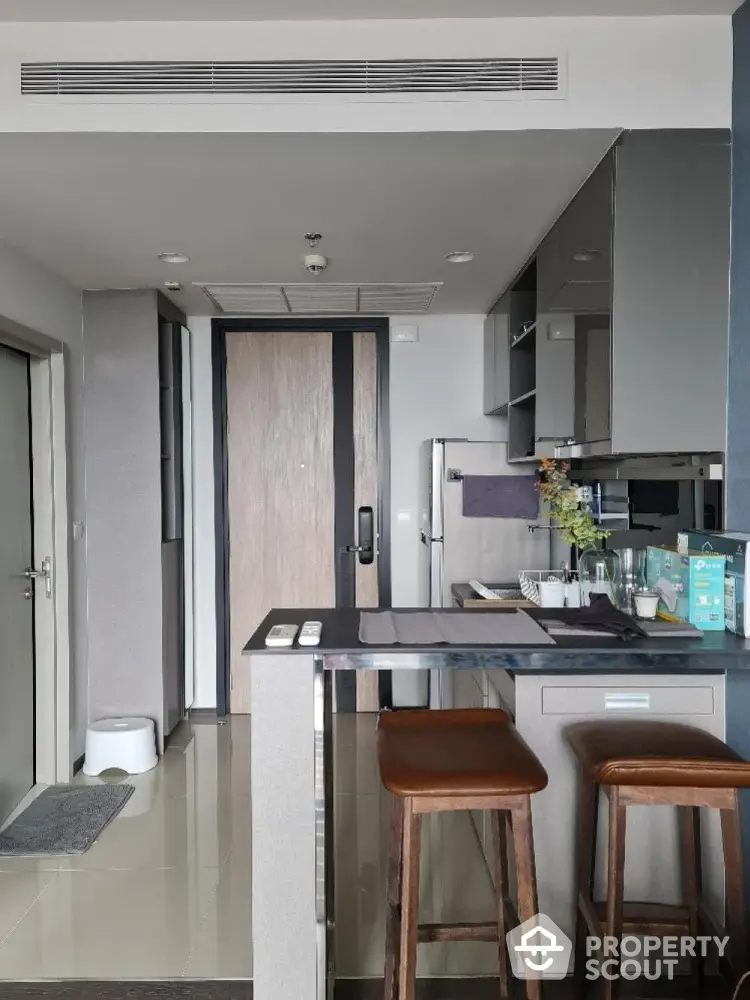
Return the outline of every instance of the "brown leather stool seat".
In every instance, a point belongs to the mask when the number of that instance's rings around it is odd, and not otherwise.
[[[725,883],[725,922],[732,976],[736,980],[747,967],[748,947],[744,900],[738,790],[750,787],[750,764],[715,736],[687,725],[648,721],[618,720],[578,723],[567,728],[564,734],[580,765],[577,852],[578,917],[576,936],[575,996],[583,996],[586,936],[622,938],[623,932],[681,934],[694,938],[701,934],[724,936],[724,932],[704,906],[702,891],[700,807],[720,810],[724,855]],[[671,805],[677,807],[679,827],[684,906],[676,907],[624,903],[626,809],[631,805]],[[593,900],[598,799],[600,789],[609,798],[608,871],[606,903],[598,903]],[[701,989],[702,968],[699,957],[690,959],[697,990]],[[617,983],[611,979],[604,981],[604,997],[615,996]]]
[[[566,736],[580,763],[590,779],[600,784],[706,788],[750,788],[750,764],[712,734],[682,724],[625,720],[602,723],[590,722],[575,724],[567,729]]]
[[[521,738],[506,713],[500,710],[466,709],[446,711],[416,711],[388,713],[382,716],[378,727],[377,742],[381,781],[388,791],[397,796],[497,796],[533,794],[547,787],[547,775],[540,763]]]
[[[510,996],[510,980],[505,931],[537,914],[537,898],[530,795],[547,787],[547,773],[502,710],[470,709],[464,710],[392,712],[380,716],[377,738],[378,757],[382,782],[392,796],[389,848],[385,972],[385,1000],[414,1000],[417,942],[459,940],[492,941],[498,945],[501,997]],[[419,924],[418,915],[421,817],[427,813],[482,809],[491,813],[494,848],[494,871],[497,919],[491,923]],[[518,912],[509,898],[506,822],[510,823],[516,871]],[[526,996],[535,1000],[541,995],[538,980],[526,980]]]

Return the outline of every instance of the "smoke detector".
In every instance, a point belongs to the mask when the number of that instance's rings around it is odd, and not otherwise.
[[[308,254],[303,257],[303,265],[307,271],[316,276],[320,275],[327,267],[329,262],[325,256],[318,254]]]

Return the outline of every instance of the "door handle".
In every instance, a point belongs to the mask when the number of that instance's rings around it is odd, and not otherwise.
[[[358,507],[358,544],[346,547],[346,552],[357,553],[360,564],[369,566],[374,560],[374,512],[372,507],[368,506]]]
[[[29,566],[23,573],[22,576],[27,579],[31,580],[44,579],[45,589],[45,596],[50,600],[52,596],[52,569],[50,557],[46,557],[42,562],[42,569],[38,571]]]

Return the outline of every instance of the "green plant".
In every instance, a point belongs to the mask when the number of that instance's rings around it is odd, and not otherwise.
[[[597,544],[609,535],[608,531],[596,525],[590,510],[579,502],[576,489],[570,482],[568,476],[570,467],[568,463],[546,458],[541,460],[539,478],[536,485],[542,498],[548,504],[550,520],[564,541],[580,550]]]

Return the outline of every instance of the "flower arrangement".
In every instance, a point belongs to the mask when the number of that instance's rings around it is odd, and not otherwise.
[[[588,547],[595,546],[603,539],[609,536],[609,532],[596,525],[589,508],[580,504],[576,487],[571,484],[568,475],[570,468],[569,463],[543,458],[540,463],[540,471],[536,486],[542,498],[549,507],[550,520],[564,541],[573,546],[579,551]]]

